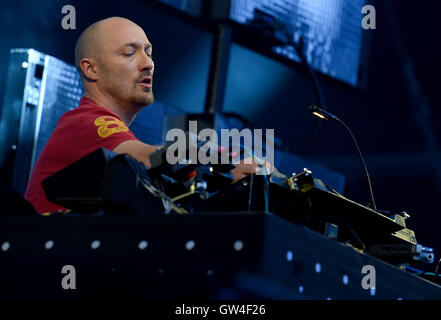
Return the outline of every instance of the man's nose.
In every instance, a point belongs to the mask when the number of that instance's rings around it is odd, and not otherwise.
[[[140,64],[140,67],[141,71],[144,70],[152,70],[154,67],[154,63],[152,57],[148,56],[145,52],[144,54],[143,52]]]

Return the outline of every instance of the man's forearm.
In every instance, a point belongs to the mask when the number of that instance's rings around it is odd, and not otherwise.
[[[157,149],[163,147],[159,145],[152,145],[146,144],[140,141],[134,140],[130,140],[122,143],[112,150],[115,152],[122,154],[128,154],[133,157],[139,161],[144,163],[147,167],[151,167],[150,159],[150,155],[154,153]]]

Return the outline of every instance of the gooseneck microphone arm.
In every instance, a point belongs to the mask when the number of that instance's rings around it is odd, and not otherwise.
[[[310,111],[315,115],[323,119],[328,120],[333,120],[341,124],[349,133],[356,147],[358,154],[363,166],[368,182],[372,204],[374,209],[377,210],[376,204],[374,198],[371,182],[369,173],[363,157],[357,142],[353,134],[347,125],[337,117],[329,112],[319,108],[315,106],[311,106],[310,108],[309,106]]]

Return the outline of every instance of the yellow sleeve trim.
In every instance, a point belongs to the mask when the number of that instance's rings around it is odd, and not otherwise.
[[[99,136],[104,138],[109,136],[115,133],[122,132],[128,132],[129,128],[121,121],[114,117],[110,116],[101,116],[94,121],[94,124],[98,127],[97,132]]]

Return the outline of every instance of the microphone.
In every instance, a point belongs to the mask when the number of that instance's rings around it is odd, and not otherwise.
[[[336,116],[325,110],[321,109],[314,105],[313,105],[309,107],[309,108],[312,113],[318,117],[325,120],[331,120],[340,121]]]
[[[356,147],[358,154],[363,166],[368,182],[372,204],[375,210],[377,210],[377,209],[374,198],[371,182],[369,174],[363,157],[357,142],[353,134],[347,125],[336,116],[329,112],[325,110],[321,109],[314,105],[313,105],[309,107],[309,109],[314,115],[322,119],[327,120],[332,120],[337,122],[344,126],[349,133]]]

